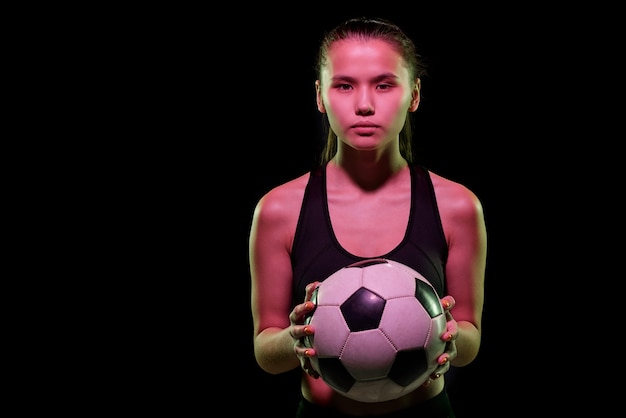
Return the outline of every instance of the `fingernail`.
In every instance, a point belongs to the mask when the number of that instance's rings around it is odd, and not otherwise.
[[[443,357],[443,358],[439,360],[439,364],[442,365],[446,364],[448,360],[448,356],[447,356]]]
[[[310,357],[310,350],[306,349],[304,353],[306,357]]]
[[[304,329],[304,333],[307,335],[311,335],[312,333],[312,331],[310,327],[309,326],[305,326]]]
[[[305,304],[305,309],[307,310],[311,310],[313,307],[314,306],[312,302],[308,301]]]

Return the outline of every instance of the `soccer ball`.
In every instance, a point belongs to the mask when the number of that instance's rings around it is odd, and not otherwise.
[[[316,305],[315,311],[305,317],[305,323],[314,326],[314,335],[304,337],[305,346],[314,348],[317,355],[311,358],[312,366],[324,381],[336,391],[352,399],[363,402],[379,402],[398,398],[414,390],[425,382],[438,365],[437,358],[445,351],[445,343],[440,337],[446,328],[446,317],[437,292],[423,276],[404,264],[387,259],[377,258],[358,262],[338,270],[323,281],[313,293],[312,300]]]

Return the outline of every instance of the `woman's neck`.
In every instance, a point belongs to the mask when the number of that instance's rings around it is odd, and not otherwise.
[[[374,190],[379,188],[393,178],[405,168],[409,165],[403,157],[395,158],[382,158],[366,160],[362,159],[357,160],[351,159],[339,158],[336,156],[329,162],[328,167],[335,172],[333,176],[336,181],[349,181],[364,190]]]

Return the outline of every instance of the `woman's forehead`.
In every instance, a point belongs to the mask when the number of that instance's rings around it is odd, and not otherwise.
[[[368,38],[354,37],[335,41],[329,46],[329,56],[336,57],[340,55],[351,55],[355,56],[365,54],[371,55],[382,54],[391,54],[396,56],[400,56],[399,52],[393,47],[395,46],[385,40],[377,38]]]
[[[327,70],[333,73],[347,71],[353,72],[355,71],[360,72],[368,70],[377,71],[383,71],[396,73],[406,66],[402,56],[391,44],[383,40],[375,39],[350,38],[334,42],[330,47],[328,53],[328,59],[326,63]]]

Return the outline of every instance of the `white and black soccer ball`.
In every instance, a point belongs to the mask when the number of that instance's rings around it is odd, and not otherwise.
[[[420,274],[406,265],[392,260],[377,258],[354,263],[337,271],[324,280],[314,292],[312,300],[316,305],[315,310],[305,318],[305,323],[314,326],[315,334],[304,338],[304,344],[315,349],[317,355],[311,358],[312,365],[326,383],[341,394],[360,402],[379,402],[398,398],[414,390],[425,382],[438,365],[437,358],[445,351],[445,342],[440,338],[446,327],[446,319],[439,295],[428,281]]]

